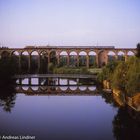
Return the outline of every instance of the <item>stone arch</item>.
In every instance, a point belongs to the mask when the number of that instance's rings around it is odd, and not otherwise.
[[[39,66],[39,55],[38,51],[34,51],[36,50],[33,51],[29,54],[31,55],[30,62],[31,60],[30,64],[31,62],[30,71],[31,73],[35,73],[38,72]]]
[[[78,55],[76,51],[71,51],[69,54],[70,59],[69,57],[70,61],[70,66],[75,66],[73,67],[77,66],[77,59]]]
[[[39,55],[38,51],[32,51],[30,54],[33,56],[34,55]]]
[[[59,55],[63,55],[64,56],[68,55],[68,52],[66,51],[61,51]]]
[[[114,51],[110,51],[106,54],[109,55],[115,56],[116,55]]]
[[[17,69],[19,69],[20,72],[20,62],[21,64],[20,60],[21,62],[20,57],[20,53],[17,51],[12,51],[11,54],[12,61],[13,61]]]
[[[17,51],[13,51],[12,50],[11,55],[19,56],[21,54]]]
[[[22,50],[21,55],[29,55],[29,52],[27,51],[23,51]]]
[[[96,59],[96,54],[97,56],[96,52],[92,51],[89,51],[88,55],[89,57],[89,66],[92,67],[90,66],[95,67],[97,66]]]
[[[68,59],[69,55],[68,57],[68,52],[66,51],[62,51],[59,53],[60,59],[60,66],[64,66],[67,65]]]
[[[76,51],[72,51],[68,54],[72,56],[77,56],[77,52]]]
[[[116,57],[115,58],[116,55],[114,51],[110,51],[107,53],[108,57],[108,62],[110,62],[115,61]]]
[[[95,51],[89,51],[88,55],[97,55]]]
[[[134,56],[136,54],[132,51],[128,51],[127,54],[129,56]]]
[[[87,53],[84,51],[80,51],[79,54],[79,66],[86,66],[87,60]]]
[[[28,51],[25,51],[21,52],[21,68],[22,72],[27,73],[29,69],[29,52]]]
[[[2,51],[1,54],[1,58],[9,57],[10,55],[11,54],[7,51]]]
[[[48,71],[48,52],[44,50],[42,51],[41,51],[39,55],[40,59],[39,59],[40,61],[39,64],[40,62],[39,73],[47,73]]]
[[[80,51],[79,54],[80,57],[81,55],[86,56],[87,54],[88,53],[84,51]]]
[[[118,60],[125,61],[125,53],[123,51],[119,51],[118,54]]]
[[[118,55],[124,55],[126,54],[122,51],[120,51],[119,50]]]

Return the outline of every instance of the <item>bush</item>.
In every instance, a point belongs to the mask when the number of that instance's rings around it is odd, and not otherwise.
[[[0,86],[2,86],[8,84],[12,81],[12,76],[14,76],[17,72],[18,74],[18,66],[16,62],[14,61],[15,60],[8,57],[4,57],[6,58],[1,58],[0,61]]]

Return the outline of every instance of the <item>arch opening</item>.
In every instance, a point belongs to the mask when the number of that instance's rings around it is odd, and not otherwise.
[[[89,57],[89,67],[97,67],[96,58],[96,53],[93,51],[91,51],[88,53]]]
[[[74,51],[72,51],[72,53],[71,51],[69,55],[70,59],[70,66],[75,67],[77,66],[77,53]]]
[[[67,65],[68,59],[68,53],[66,51],[62,51],[60,54],[60,66],[64,66]]]
[[[80,53],[79,51],[79,66],[86,66],[87,58],[86,59],[87,53],[85,51],[81,51]]]
[[[39,73],[43,74],[48,73],[48,53],[46,51],[42,51],[40,54],[40,64]]]
[[[109,51],[107,55],[108,55],[108,62],[111,62],[116,60],[115,54],[116,55],[113,51]]]
[[[120,51],[118,53],[118,60],[122,61],[126,61],[125,60],[124,54],[125,56],[124,52]]]
[[[37,73],[38,71],[38,66],[39,68],[38,63],[39,55],[37,51],[33,51],[31,54],[31,65],[30,72],[33,73]]]

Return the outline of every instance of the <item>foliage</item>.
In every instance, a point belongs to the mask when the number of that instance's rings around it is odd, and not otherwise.
[[[49,63],[48,66],[48,70],[50,74],[51,71],[52,73],[55,67],[53,63]]]
[[[126,63],[122,61],[122,62],[119,63],[112,74],[112,76],[110,80],[111,80],[111,83],[112,87],[117,89],[124,90],[125,88],[126,83],[126,79],[127,65]]]
[[[104,80],[109,80],[109,82],[115,69],[118,64],[118,62],[116,61],[112,61],[105,66],[103,68],[101,73],[99,73],[97,77],[98,81],[102,82]]]
[[[130,96],[134,94],[135,93],[136,93],[140,92],[140,59],[136,57],[132,57],[128,62],[128,68],[126,76],[126,87],[125,89]]]
[[[136,57],[140,58],[140,43],[138,43],[137,46],[137,52]]]
[[[12,76],[16,74],[17,72],[18,74],[18,66],[15,60],[16,59],[12,59],[8,57],[3,57],[5,58],[1,58],[0,61],[0,86],[5,85],[10,83],[11,81]]]
[[[127,62],[121,61],[110,63],[104,67],[102,72],[98,75],[98,80],[101,81],[106,80],[110,81],[111,87],[117,89],[125,91],[127,94],[127,95],[131,96],[139,92],[140,92],[140,60],[139,58],[134,56],[135,57],[130,57]]]

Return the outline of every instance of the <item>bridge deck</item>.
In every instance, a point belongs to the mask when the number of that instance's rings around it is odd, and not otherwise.
[[[98,77],[95,75],[81,74],[28,74],[24,75],[16,75],[13,77],[17,79],[20,78],[90,78],[95,79]]]

